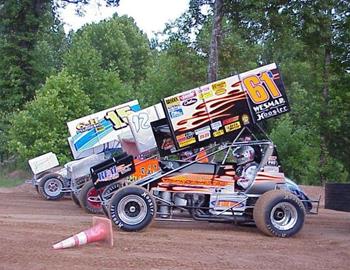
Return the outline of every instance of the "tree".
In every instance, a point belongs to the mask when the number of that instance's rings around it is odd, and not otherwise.
[[[89,0],[56,0],[56,4],[60,5],[69,4],[80,4],[85,5],[89,3],[91,1]],[[119,5],[120,0],[102,0],[108,5]]]
[[[34,95],[36,87],[41,83],[45,81],[45,77],[40,77],[41,72],[37,73],[34,56],[33,52],[38,41],[41,37],[41,33],[45,32],[53,25],[53,20],[50,1],[38,0],[24,0],[20,2],[11,0],[8,1],[0,0],[0,53],[2,56],[0,60],[0,109],[4,111],[11,111],[22,106],[26,101],[32,99]]]
[[[76,7],[76,11],[78,15],[83,16],[84,14],[84,7],[92,2],[91,0],[52,0],[53,10],[56,11],[58,10],[56,9],[64,8],[68,5],[75,5]],[[120,0],[92,0],[96,2],[97,1],[98,5],[102,5],[103,3],[107,6],[118,6],[120,1]]]
[[[278,1],[228,0],[224,2],[221,35],[221,43],[219,53],[220,65],[218,69],[218,74],[225,77],[232,73],[252,68],[257,65],[276,62],[281,69],[292,108],[289,130],[304,130],[311,147],[313,154],[319,158],[319,165],[313,164],[314,168],[319,175],[320,183],[333,180],[334,178],[343,179],[347,173],[345,164],[349,164],[349,142],[347,133],[350,114],[349,97],[344,89],[348,88],[350,64],[349,49],[350,39],[349,14],[350,6],[349,1]],[[207,55],[211,54],[208,50],[203,49],[213,35],[209,34],[210,27],[209,22],[214,19],[212,13],[207,17],[200,16],[202,6],[208,4],[213,5],[217,1],[192,0],[192,21],[201,23],[202,27],[196,38],[197,51]],[[293,161],[304,159],[296,152],[291,151],[288,155],[283,156],[284,162],[298,164]],[[279,121],[269,121],[268,131],[278,134],[274,127],[279,125]],[[289,137],[284,143],[287,147],[287,142],[294,139]],[[286,170],[302,169],[290,167]],[[310,182],[312,177],[306,177]]]
[[[297,127],[293,122],[290,116],[287,115],[276,121],[270,135],[277,147],[279,156],[279,160],[287,176],[289,177],[298,183],[303,184],[319,184],[317,174],[318,154],[319,148],[317,147],[317,143],[309,140],[312,135],[307,128]]]
[[[7,155],[7,139],[6,132],[9,126],[9,120],[12,112],[22,109],[25,103],[33,99],[35,95],[35,90],[39,88],[45,81],[46,77],[56,72],[56,70],[61,68],[61,55],[65,45],[65,37],[63,28],[52,12],[52,2],[41,0],[25,0],[21,1],[7,0],[0,0],[0,105],[0,146],[0,156]]]
[[[152,64],[148,69],[147,75],[146,79],[142,81],[139,87],[142,91],[139,91],[137,96],[141,103],[146,106],[150,106],[160,102],[161,99],[165,97],[179,92],[197,87],[204,84],[206,75],[205,60],[198,55],[195,50],[186,46],[180,42],[173,41],[169,44],[169,48],[161,52],[155,51],[154,54]]]
[[[320,76],[318,89],[322,90],[315,94],[320,97],[320,117],[318,123],[321,149],[320,156],[320,178],[322,183],[328,181],[333,177],[329,170],[331,161],[339,155],[330,156],[333,151],[334,142],[333,131],[334,123],[339,122],[339,116],[342,113],[331,114],[332,106],[335,100],[341,98],[346,105],[347,99],[345,94],[338,91],[336,85],[342,83],[339,81],[335,84],[331,81],[346,77],[346,72],[343,68],[347,60],[341,57],[345,55],[339,52],[343,51],[346,47],[342,40],[349,40],[349,33],[347,29],[350,5],[349,1],[305,1],[301,2],[297,1],[291,3],[293,9],[298,11],[298,17],[299,22],[298,27],[300,39],[306,44],[309,54],[309,61],[313,63],[315,68]],[[350,111],[344,107],[345,111]],[[338,57],[334,56],[338,53]]]
[[[221,33],[223,14],[223,0],[215,0],[214,8],[213,23],[212,30],[210,47],[209,52],[208,76],[208,82],[212,82],[217,80],[218,79],[219,57],[219,46],[221,37]]]
[[[258,63],[259,55],[257,51],[258,46],[252,42],[248,42],[254,40],[247,32],[247,28],[241,26],[246,23],[246,18],[240,14],[249,9],[248,13],[254,12],[251,6],[257,5],[254,1],[250,1],[214,0],[191,0],[189,14],[192,16],[193,26],[198,28],[197,42],[201,47],[200,51],[207,55],[208,59],[207,81],[210,82],[217,80],[221,77],[226,77],[232,74],[246,70],[254,66]],[[202,10],[204,6],[211,7],[212,12],[207,13],[210,15],[203,15]],[[211,25],[207,24],[211,21]],[[245,60],[243,59],[249,57]]]
[[[67,70],[70,74],[74,74],[83,79],[82,88],[91,99],[91,107],[95,110],[100,110],[130,100],[134,88],[134,93],[138,91],[138,84],[146,77],[146,70],[150,60],[150,51],[147,38],[141,32],[137,27],[133,19],[125,16],[119,17],[115,15],[112,19],[103,21],[97,24],[91,24],[84,27],[75,34],[73,34],[71,47],[64,57],[64,63]]]
[[[89,104],[89,99],[81,89],[81,83],[77,77],[69,75],[65,70],[57,75],[49,77],[45,84],[36,94],[36,98],[28,103],[22,111],[13,115],[8,133],[9,145],[11,153],[16,153],[23,161],[45,153],[51,151],[57,154],[61,162],[69,161],[70,153],[67,141],[68,133],[66,122],[70,121],[82,116],[89,114],[91,111],[87,104]]]

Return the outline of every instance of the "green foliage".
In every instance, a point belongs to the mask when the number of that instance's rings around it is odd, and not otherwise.
[[[46,78],[54,74],[61,70],[63,65],[63,55],[66,51],[68,47],[67,40],[64,32],[63,27],[59,22],[55,21],[53,25],[49,29],[45,29],[36,43],[33,49],[32,56],[34,60],[32,63],[36,73],[34,74],[38,77],[37,81],[37,85],[43,84]]]
[[[9,127],[9,120],[8,122],[9,115],[4,112],[0,111],[0,163],[2,163],[7,157],[8,152],[7,149],[7,131]]]
[[[271,138],[277,147],[279,157],[283,168],[287,176],[299,183],[306,184],[320,184],[317,168],[318,164],[319,149],[317,146],[317,139],[315,135],[310,132],[307,128],[297,128],[292,121],[290,116],[286,115],[278,121],[277,120],[270,134]]]
[[[165,53],[155,53],[153,64],[148,69],[147,78],[141,82],[137,92],[136,90],[138,100],[146,106],[150,106],[160,102],[160,99],[182,91],[191,89],[199,86],[205,83],[205,79],[206,69],[202,59],[190,48],[177,44],[176,49],[173,48]]]
[[[112,19],[103,21],[97,24],[95,22],[84,27],[75,34],[72,39],[72,44],[71,57],[73,57],[76,52],[78,57],[79,55],[76,51],[80,48],[87,52],[87,49],[94,48],[100,57],[99,65],[102,69],[112,71],[118,74],[120,78],[123,82],[135,84],[144,78],[147,65],[150,59],[150,51],[147,38],[138,28],[132,18],[126,16],[118,17],[116,14]],[[67,61],[66,63],[69,67],[72,63]]]
[[[349,17],[344,13],[350,5],[344,1],[298,1],[229,1],[225,1],[223,27],[219,58],[219,77],[223,78],[235,73],[255,68],[258,64],[277,63],[283,76],[292,110],[288,117],[277,121],[269,121],[269,132],[278,145],[285,170],[288,175],[305,184],[321,184],[321,179],[328,181],[346,181],[348,176],[349,153],[350,145],[348,133],[350,120],[349,95],[345,89],[349,88],[349,75],[345,70],[350,70],[348,52],[350,36],[349,27]],[[183,78],[181,71],[185,70],[193,74],[205,74],[195,72],[194,65],[187,65],[185,52],[192,49],[199,62],[207,61],[212,23],[212,13],[203,16],[200,7],[214,1],[190,1],[190,10],[174,23],[168,25],[165,31],[165,42],[153,42],[153,46],[161,50],[161,62],[150,70],[150,79],[145,81],[142,89],[154,89],[152,96],[147,96],[149,103],[156,102],[154,96],[166,96],[175,92],[191,88],[191,80],[187,80],[188,84],[182,84],[183,80],[174,87],[164,90],[167,85],[173,85],[176,80],[168,77],[168,67],[175,65],[174,75]],[[326,47],[331,49],[333,57],[329,66],[325,63]],[[159,80],[166,73],[164,81]],[[320,148],[325,142],[326,148]],[[333,12],[328,12],[333,8]]]
[[[15,114],[11,120],[11,126],[9,130],[9,147],[12,153],[16,153],[21,159],[26,160],[42,154],[51,151],[57,154],[61,162],[67,161],[70,155],[67,140],[68,135],[66,122],[73,120],[83,115],[89,114],[91,112],[88,106],[89,99],[81,89],[79,78],[69,75],[65,70],[57,75],[49,77],[43,88],[37,91],[36,98],[25,106],[25,109]]]
[[[127,101],[133,98],[133,89],[137,89],[140,82],[145,77],[150,57],[150,51],[146,37],[139,30],[132,19],[125,16],[121,17],[114,16],[111,20],[101,22],[97,24],[91,24],[84,27],[72,36],[72,48],[64,55],[64,63],[66,68],[69,73],[80,77],[82,82],[81,86],[84,91],[90,98],[91,102],[90,106],[93,110],[98,111]]]
[[[332,157],[327,152],[325,166],[319,169],[320,144],[319,133],[318,131],[311,127],[304,126],[304,127],[295,125],[292,120],[290,115],[286,115],[277,121],[275,121],[275,125],[270,134],[271,138],[276,145],[281,163],[286,175],[301,184],[306,184],[321,185],[320,175],[321,173],[326,175],[330,182],[347,182],[348,173],[340,161]]]
[[[74,47],[65,55],[65,63],[67,72],[81,78],[81,88],[90,98],[90,102],[89,106],[95,111],[99,111],[123,102],[128,100],[132,91],[130,86],[121,81],[116,73],[112,71],[105,70],[101,68],[102,60],[101,54],[94,48],[89,46],[83,41],[78,41]],[[75,59],[80,59],[80,61],[76,61]]]
[[[39,0],[35,1],[29,0],[18,1],[10,0],[0,0],[0,106],[0,160],[7,158],[12,154],[7,152],[7,132],[9,125],[9,119],[12,112],[22,109],[26,102],[33,99],[35,95],[35,90],[39,88],[45,81],[46,77],[51,75],[61,68],[61,55],[65,48],[66,40],[62,26],[59,21],[55,20],[52,11],[52,1]]]
[[[8,145],[12,155],[17,154],[24,160],[49,151],[57,152],[62,162],[69,157],[66,126],[67,121],[137,98],[143,107],[157,104],[161,98],[202,85],[206,82],[209,48],[213,15],[212,10],[203,15],[202,7],[206,5],[213,7],[214,0],[191,0],[188,11],[174,22],[167,25],[163,34],[149,43],[145,34],[140,31],[132,18],[124,16],[87,25],[69,37],[69,47],[61,26],[52,16],[57,7],[69,2],[81,3],[76,8],[82,13],[81,6],[89,1],[62,0],[56,1],[30,1],[0,0],[0,114],[0,157],[8,156],[7,149]],[[277,145],[284,169],[287,175],[300,183],[309,184],[319,184],[323,181],[349,181],[350,147],[348,132],[350,128],[350,77],[350,60],[349,53],[350,30],[349,1],[321,0],[289,1],[224,0],[224,15],[219,52],[219,79],[269,63],[276,61],[281,71],[292,110],[287,117],[268,121],[268,132]],[[118,4],[118,1],[100,1],[107,3]]]
[[[51,1],[37,0],[38,1],[24,0],[19,2],[12,0],[0,0],[0,54],[2,57],[0,59],[0,110],[9,112],[22,107],[25,102],[32,99],[35,93],[35,89],[45,82],[46,76],[50,75],[57,66],[56,64],[48,61],[53,58],[58,61],[56,52],[59,46],[51,36],[60,35],[63,40],[63,29],[58,27],[59,22],[53,20]]]

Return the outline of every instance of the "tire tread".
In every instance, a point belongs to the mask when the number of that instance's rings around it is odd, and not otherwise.
[[[306,212],[305,208],[300,200],[294,195],[289,192],[282,190],[272,190],[265,193],[258,199],[254,208],[253,215],[255,223],[258,229],[268,236],[287,237],[291,236],[286,233],[282,233],[274,229],[270,224],[266,222],[266,216],[270,207],[270,204],[277,200],[290,200],[296,203],[302,210],[303,216],[297,218],[302,218],[304,223],[304,217]],[[300,228],[296,233],[301,229]]]

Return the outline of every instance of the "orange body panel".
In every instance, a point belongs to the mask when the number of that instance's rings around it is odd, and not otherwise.
[[[146,176],[156,172],[160,170],[159,169],[158,159],[149,159],[147,160],[134,160],[135,166],[135,173],[130,176],[131,180],[137,180],[146,177]]]
[[[261,181],[268,181],[279,182],[283,182],[285,177],[283,173],[272,173],[262,172],[258,172],[255,180],[260,182]]]
[[[180,186],[194,186],[199,187],[197,186],[208,187],[221,187],[229,185],[232,185],[234,182],[233,178],[226,179],[222,178],[214,177],[213,175],[203,174],[198,174],[184,173],[178,175],[167,177],[162,178],[162,183],[164,184]]]

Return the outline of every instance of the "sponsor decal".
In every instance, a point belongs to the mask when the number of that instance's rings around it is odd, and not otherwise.
[[[181,104],[184,106],[189,106],[195,104],[198,100],[195,98],[191,98],[186,100]]]
[[[210,131],[205,131],[207,132],[204,132],[200,134],[198,134],[198,141],[203,141],[209,139],[210,139],[211,136]]]
[[[239,118],[240,117],[236,116],[234,117],[233,117],[223,120],[223,125],[227,125],[231,123],[236,122]]]
[[[210,127],[208,126],[206,126],[199,129],[197,129],[193,132],[197,135],[198,135],[204,132],[210,131]]]
[[[225,130],[227,133],[230,132],[234,131],[241,128],[241,125],[239,121],[235,122],[225,126]]]
[[[158,160],[154,159],[149,159],[151,160],[146,160],[142,161],[138,160],[135,160],[136,165],[135,166],[135,171],[132,175],[128,177],[130,179],[128,180],[134,181],[142,178],[159,170]]]
[[[213,95],[213,91],[209,89],[211,88],[208,87],[204,87],[206,88],[201,88],[199,91],[199,98],[201,99],[205,99],[203,100],[211,98]]]
[[[173,107],[172,107],[169,109],[169,113],[171,118],[176,118],[182,116],[184,114],[182,108],[179,106],[175,106]]]
[[[187,139],[185,135],[186,134],[183,134],[176,136],[176,140],[179,142],[185,141]]]
[[[88,131],[92,129],[96,129],[98,131],[103,131],[104,129],[104,127],[103,127],[98,119],[99,118],[93,118],[95,119],[91,119],[87,122],[82,122],[78,124],[77,124],[76,128],[76,132],[78,133],[82,133],[86,131]]]
[[[212,88],[214,91],[216,95],[221,95],[225,93],[226,93],[226,87],[227,89],[226,81],[219,81],[221,82],[214,83],[212,84]]]
[[[178,142],[182,142],[192,138],[194,137],[194,133],[192,132],[187,132],[187,133],[176,136],[176,138]]]
[[[283,107],[278,108],[270,110],[270,111],[259,113],[257,115],[257,121],[259,121],[273,117],[278,115],[289,111],[288,107],[287,106],[283,106]]]
[[[283,97],[269,101],[265,103],[263,103],[257,106],[253,106],[255,113],[259,113],[271,110],[272,109],[277,108],[286,104],[286,102],[284,98]]]
[[[194,136],[194,132],[190,131],[185,133],[186,138],[192,138]]]
[[[193,136],[191,139],[188,139],[181,142],[179,142],[179,146],[182,147],[183,147],[196,143],[196,140]]]
[[[232,201],[224,200],[218,200],[217,202],[216,200],[216,205],[214,206],[219,207],[231,207],[235,206],[235,208],[241,208],[245,206],[245,204],[241,202]]]
[[[277,156],[271,156],[268,158],[267,165],[274,166],[278,166]]]
[[[242,121],[244,125],[248,125],[250,123],[249,116],[247,114],[243,114],[242,117]]]
[[[123,158],[114,157],[110,159],[96,165],[90,168],[91,177],[94,185],[96,189],[98,189],[108,185],[120,179],[130,175],[135,171],[135,167],[133,161],[133,156],[121,157]]]
[[[190,92],[180,96],[181,97],[179,97],[181,101],[184,101],[188,99],[192,99],[193,98],[197,96],[195,95],[197,95],[195,90],[191,91]]]
[[[211,128],[214,130],[217,130],[221,128],[222,126],[222,122],[220,121],[216,121],[218,122],[215,122],[211,124]]]
[[[123,175],[131,171],[132,169],[132,164],[128,164],[128,165],[123,164],[117,166],[115,165],[105,170],[98,173],[97,174],[97,179],[95,183],[95,185],[99,183],[100,182],[106,182],[114,179],[119,178],[120,175]]]
[[[214,132],[213,131],[213,136],[216,137],[218,137],[224,135],[224,131],[225,130],[222,129],[218,130]]]
[[[178,97],[176,96],[174,97],[172,97],[165,99],[165,102],[168,108],[169,107],[176,105],[180,105],[180,102]]]

